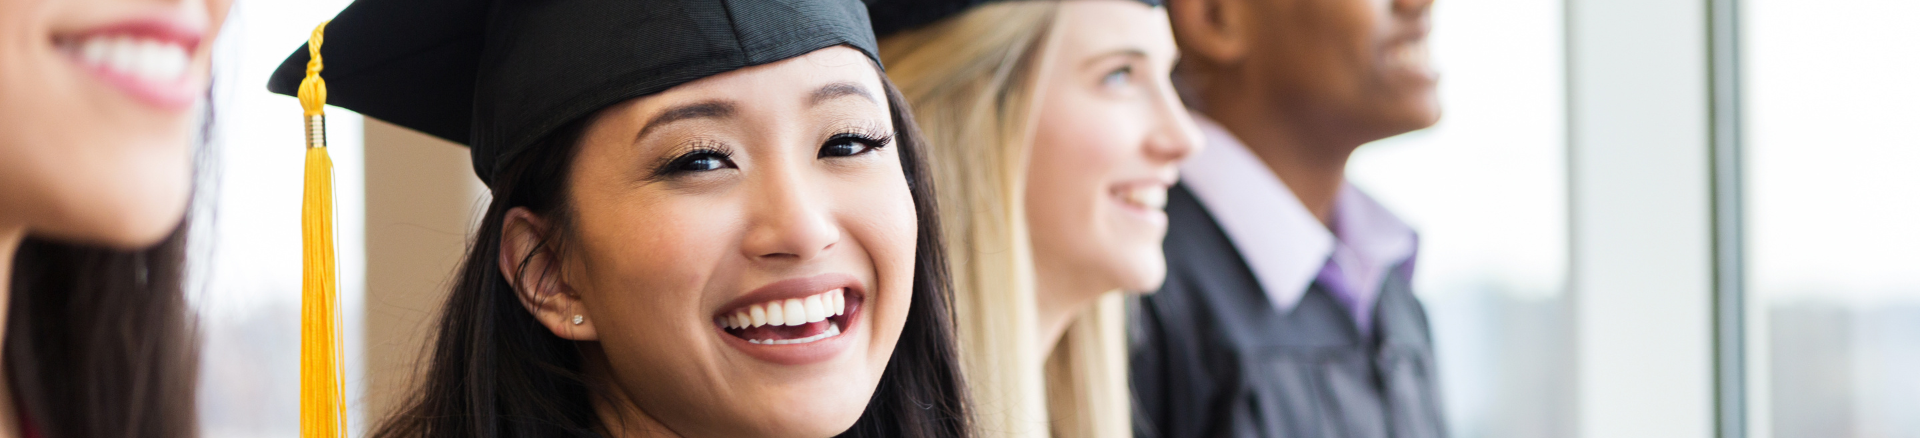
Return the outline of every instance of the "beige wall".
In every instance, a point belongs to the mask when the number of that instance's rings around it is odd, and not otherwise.
[[[418,357],[422,355],[432,327],[432,319],[445,296],[453,272],[464,253],[466,241],[480,211],[485,190],[472,172],[467,148],[400,127],[369,118],[365,121],[367,290],[365,317],[367,386],[365,408],[371,425],[384,418],[407,394]]]

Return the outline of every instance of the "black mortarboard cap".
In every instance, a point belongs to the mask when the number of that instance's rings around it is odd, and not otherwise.
[[[849,45],[879,62],[866,8],[856,0],[356,0],[328,24],[322,54],[330,104],[469,146],[477,175],[488,184],[499,167],[556,128],[611,105],[724,72],[787,59],[832,46]],[[267,88],[276,93],[294,95],[310,58],[304,44],[273,73]]]
[[[868,0],[870,14],[873,22],[875,35],[883,36],[927,25],[959,14],[977,5],[1009,0]],[[1133,0],[1138,2],[1157,7],[1163,4],[1163,0]],[[1027,0],[1031,1],[1061,1],[1059,0]]]

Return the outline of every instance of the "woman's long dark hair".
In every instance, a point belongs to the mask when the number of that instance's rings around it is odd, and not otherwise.
[[[462,263],[438,324],[438,331],[420,381],[411,399],[376,427],[374,438],[463,437],[549,437],[594,435],[598,419],[589,398],[594,396],[584,377],[582,355],[574,342],[555,337],[524,308],[508,279],[497,269],[506,212],[521,206],[550,218],[556,227],[565,227],[565,178],[588,119],[569,123],[508,163],[492,185],[493,198]],[[901,163],[915,203],[919,223],[911,307],[904,330],[878,386],[862,417],[842,437],[970,437],[972,428],[968,397],[958,363],[954,325],[951,319],[950,283],[931,179],[919,131],[902,95],[883,78],[894,124]],[[549,248],[560,243],[549,239],[538,244]]]
[[[197,352],[183,290],[186,226],[182,225],[155,247],[130,251],[32,238],[24,239],[16,255],[7,314],[4,355],[11,386],[24,414],[45,437],[189,437],[195,434]]]

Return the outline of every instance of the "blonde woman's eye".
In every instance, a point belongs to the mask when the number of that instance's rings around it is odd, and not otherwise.
[[[1131,66],[1122,66],[1106,74],[1102,80],[1102,86],[1109,88],[1119,88],[1127,85],[1132,81],[1133,70]]]

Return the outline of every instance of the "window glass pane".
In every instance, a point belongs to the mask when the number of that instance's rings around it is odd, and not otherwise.
[[[1472,2],[1436,2],[1430,55],[1441,74],[1440,91],[1444,115],[1437,127],[1361,147],[1348,167],[1351,179],[1417,228],[1421,235],[1415,289],[1429,311],[1449,426],[1456,438],[1572,436],[1572,327],[1564,289],[1568,254],[1563,16],[1561,0],[1488,0]]]
[[[1744,25],[1747,185],[1748,274],[1754,324],[1749,365],[1757,391],[1752,414],[1773,437],[1920,437],[1920,312],[1920,145],[1913,128],[1920,125],[1920,57],[1915,50],[1920,31],[1911,21],[1920,14],[1920,2],[1909,0],[1850,0],[1844,1],[1748,0]]]

